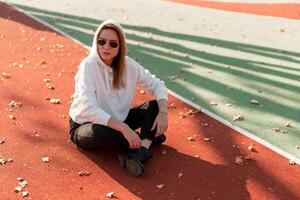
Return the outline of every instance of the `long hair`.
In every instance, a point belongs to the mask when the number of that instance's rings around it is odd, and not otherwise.
[[[99,33],[99,35],[101,31],[105,29],[110,29],[115,30],[118,36],[119,42],[119,50],[117,56],[113,59],[111,67],[112,67],[113,73],[113,88],[115,89],[119,89],[123,87],[124,86],[123,75],[124,77],[125,68],[125,64],[126,48],[125,37],[122,30],[117,26],[113,24],[105,24]],[[97,38],[99,36],[98,34]]]

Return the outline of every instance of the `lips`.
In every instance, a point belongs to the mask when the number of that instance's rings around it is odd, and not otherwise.
[[[107,52],[103,52],[103,55],[110,55],[112,53]]]

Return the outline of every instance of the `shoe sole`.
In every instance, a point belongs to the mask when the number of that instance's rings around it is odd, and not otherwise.
[[[120,154],[122,155],[118,155],[118,160],[121,167],[126,168],[129,173],[133,176],[139,176],[143,173],[144,169],[144,166],[140,161],[131,159],[126,155],[124,154]]]

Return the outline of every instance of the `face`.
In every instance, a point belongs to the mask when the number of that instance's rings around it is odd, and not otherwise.
[[[98,53],[103,61],[103,62],[109,66],[111,66],[111,64],[113,60],[117,55],[120,47],[119,40],[118,36],[116,31],[112,29],[103,29],[100,33],[97,40],[98,41],[97,45],[97,49]]]

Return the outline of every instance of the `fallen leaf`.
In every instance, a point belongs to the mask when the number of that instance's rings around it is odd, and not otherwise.
[[[212,101],[211,100],[210,105],[215,106],[219,105],[214,101]]]
[[[253,99],[249,102],[252,104],[258,105],[259,104],[258,100],[254,99]]]
[[[51,81],[51,79],[49,78],[44,78],[43,81],[47,83]]]
[[[156,188],[162,189],[164,186],[164,184],[160,184],[156,185],[158,187]]]
[[[23,192],[22,193],[22,198],[29,196],[29,192],[25,191]]]
[[[23,188],[27,186],[28,182],[24,180],[22,182],[21,180],[18,184],[19,186]]]
[[[60,104],[60,99],[55,99],[51,98],[50,101],[50,103],[55,104]]]
[[[243,121],[244,120],[244,116],[243,116],[240,114],[236,114],[235,116],[234,114],[233,120],[236,121]]]
[[[189,141],[195,141],[194,137],[191,136],[186,139]]]
[[[16,117],[12,115],[8,115],[9,119],[12,120],[16,120]]]
[[[50,161],[50,159],[47,155],[46,157],[42,157],[42,161],[45,162],[49,163]]]
[[[5,138],[3,138],[0,140],[0,144],[6,143],[5,142]]]
[[[296,165],[296,162],[292,160],[289,160],[289,164],[292,165]]]
[[[168,155],[166,154],[168,153],[166,149],[162,149],[161,153],[164,155]]]
[[[235,159],[235,163],[239,165],[244,165],[244,160],[242,156],[236,156]]]
[[[52,99],[48,96],[44,97],[45,100],[50,101]]]
[[[224,105],[227,107],[231,107],[233,105],[229,103],[228,103]]]
[[[10,108],[11,107],[17,108],[22,107],[22,103],[14,101],[13,99],[9,104]]]
[[[115,196],[114,197],[114,192],[109,192],[105,195],[109,198],[114,198]]]
[[[201,125],[206,126],[208,126],[210,124],[202,122],[201,121]]]
[[[168,104],[168,108],[176,108],[176,107],[175,103],[170,103],[172,104]]]
[[[25,180],[21,177],[18,177],[17,179],[18,181],[22,181]]]
[[[51,84],[47,83],[49,84],[46,84],[47,88],[53,90],[56,88]]]
[[[251,151],[253,151],[254,153],[255,149],[254,146],[250,145],[249,147],[248,145],[248,150]]]
[[[191,56],[191,55],[187,53],[185,54],[184,55],[185,58],[190,58]]]
[[[277,132],[281,132],[281,129],[277,127],[276,128],[272,128],[273,131]]]
[[[79,171],[78,174],[80,176],[89,176],[91,173],[87,171]]]
[[[290,127],[291,128],[292,127],[292,123],[291,122],[287,122],[285,125],[286,127]]]
[[[18,186],[16,187],[15,188],[15,192],[18,193],[22,191],[24,189],[22,187]]]
[[[4,72],[2,72],[2,77],[8,79],[11,77],[10,75]]]

